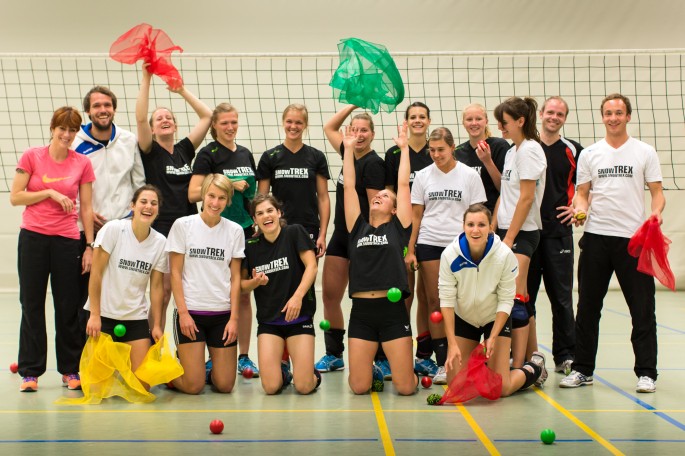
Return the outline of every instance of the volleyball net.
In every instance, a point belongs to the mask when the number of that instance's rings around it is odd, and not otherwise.
[[[570,106],[570,113],[562,134],[586,146],[605,136],[599,106],[605,95],[618,91],[631,99],[633,106],[630,134],[654,146],[660,155],[665,189],[685,188],[685,118],[683,70],[685,50],[639,50],[615,52],[571,52],[559,51],[503,53],[393,53],[394,58],[405,84],[405,99],[395,112],[375,114],[376,134],[373,146],[381,155],[392,144],[406,107],[413,101],[423,101],[431,108],[432,127],[447,126],[459,143],[469,139],[461,124],[461,111],[468,103],[481,103],[491,112],[496,105],[510,96],[533,96],[541,104],[548,96],[562,96]],[[333,90],[328,84],[338,65],[338,54],[285,54],[252,55],[185,54],[173,57],[187,88],[212,108],[220,102],[230,102],[241,112],[237,142],[251,150],[258,161],[262,152],[282,142],[281,114],[289,103],[304,103],[309,111],[309,126],[304,142],[326,152],[333,180],[328,183],[332,191],[342,161],[325,139],[322,126],[341,106],[333,97]],[[93,85],[107,85],[118,97],[118,107],[114,121],[120,126],[135,132],[135,105],[141,74],[139,66],[122,65],[103,54],[0,54],[0,192],[8,192],[19,156],[27,147],[49,143],[49,122],[55,109],[66,104],[82,108],[82,97]],[[150,94],[150,108],[168,106],[176,115],[180,140],[196,122],[196,115],[180,96],[167,91],[163,82],[155,76]],[[497,137],[496,123],[490,113],[490,128]]]

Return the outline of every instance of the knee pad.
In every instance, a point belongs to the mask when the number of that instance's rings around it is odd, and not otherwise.
[[[531,362],[525,362],[524,367],[515,369],[521,370],[524,374],[526,379],[523,386],[518,390],[524,390],[528,388],[534,384],[541,374],[541,368],[535,364]],[[525,366],[529,366],[532,368],[533,372],[525,368]]]

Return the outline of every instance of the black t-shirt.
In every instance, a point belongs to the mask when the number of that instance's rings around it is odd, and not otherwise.
[[[247,270],[250,277],[254,268],[259,272],[263,272],[268,276],[269,280],[267,284],[256,288],[254,292],[258,322],[262,323],[279,322],[284,321],[285,314],[281,311],[287,302],[294,294],[301,282],[305,267],[299,256],[300,252],[311,250],[315,250],[315,245],[304,228],[300,225],[287,225],[282,228],[278,237],[274,243],[267,241],[263,235],[246,240],[243,268]],[[316,301],[313,285],[302,300],[300,316],[313,316],[316,309]]]
[[[171,154],[156,141],[152,141],[151,148],[149,153],[140,152],[145,173],[147,183],[155,186],[160,189],[163,200],[159,213],[159,220],[174,220],[180,217],[197,213],[197,205],[188,201],[188,187],[192,175],[191,164],[195,154],[195,149],[192,143],[188,138],[184,139],[175,144],[173,154]]]
[[[350,261],[349,270],[349,293],[350,297],[357,292],[380,290],[385,290],[395,287],[401,290],[404,299],[409,296],[409,290],[406,269],[404,262],[404,252],[408,244],[411,233],[411,224],[405,228],[397,217],[393,216],[391,221],[375,228],[359,216],[350,234],[348,248]]]
[[[398,174],[401,155],[401,151],[396,145],[387,150],[385,155],[386,185],[391,185],[394,192],[397,193]],[[420,151],[416,151],[409,147],[410,167],[410,189],[412,185],[417,172],[434,163],[429,152],[428,143]]]
[[[355,186],[359,201],[362,216],[367,222],[369,217],[369,202],[366,189],[384,190],[385,186],[385,172],[384,161],[372,150],[361,158],[354,160],[356,181]],[[343,172],[341,167],[341,169],[336,186],[336,202],[334,222],[335,229],[347,233],[344,210],[344,197]],[[339,150],[344,157],[344,148],[342,143]]]
[[[222,216],[238,224],[243,228],[250,227],[253,223],[249,209],[249,205],[257,190],[256,177],[256,165],[251,152],[245,147],[237,145],[236,151],[232,151],[216,141],[213,141],[199,151],[192,170],[193,175],[206,175],[214,173],[222,173],[232,181],[245,180],[249,186],[243,193],[235,191],[230,205],[222,212]]]
[[[547,161],[546,178],[544,195],[541,203],[540,212],[543,227],[542,235],[548,237],[563,237],[572,235],[572,227],[561,224],[557,216],[559,212],[557,207],[570,205],[575,192],[576,172],[576,167],[579,156],[583,148],[579,143],[562,137],[556,142],[549,146],[541,142]]]
[[[483,163],[478,157],[476,152],[468,140],[455,148],[455,156],[457,160],[476,170],[480,175],[486,194],[487,200],[484,204],[493,212],[500,193]],[[493,162],[498,170],[502,172],[504,166],[506,153],[512,147],[505,139],[491,137],[486,139],[491,151],[491,155]]]
[[[308,228],[318,229],[320,225],[318,205],[317,176],[321,176],[328,180],[330,176],[326,159],[322,152],[305,144],[298,152],[294,153],[282,144],[265,152],[260,159],[257,170],[257,179],[269,179],[273,195],[283,203],[283,214],[289,224],[300,224]]]

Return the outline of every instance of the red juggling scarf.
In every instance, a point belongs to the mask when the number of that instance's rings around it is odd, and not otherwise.
[[[160,76],[172,89],[178,89],[183,85],[183,81],[178,71],[171,62],[171,55],[173,51],[183,52],[182,48],[175,45],[164,31],[152,28],[149,24],[144,23],[134,27],[117,39],[110,48],[110,57],[114,60],[126,64],[133,64],[139,60],[149,64],[148,71],[153,74]]]
[[[652,276],[658,279],[660,283],[675,292],[675,278],[669,264],[667,256],[671,240],[664,236],[660,228],[660,224],[655,216],[651,216],[636,232],[630,240],[628,246],[628,253],[633,256],[638,258],[638,271]]]
[[[467,368],[460,371],[452,381],[442,398],[438,403],[438,405],[446,403],[460,403],[468,401],[480,395],[491,400],[495,400],[501,397],[502,389],[502,379],[501,375],[488,368],[486,364],[487,360],[482,343],[474,349],[471,354],[468,363]]]

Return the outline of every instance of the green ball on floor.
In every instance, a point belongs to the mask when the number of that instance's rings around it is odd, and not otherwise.
[[[555,440],[556,436],[554,431],[550,429],[545,429],[541,431],[540,438],[543,443],[548,445],[553,443]]]
[[[432,394],[431,394],[427,397],[427,401],[428,405],[438,405],[438,403],[442,398],[442,396],[440,394],[434,393]]]

